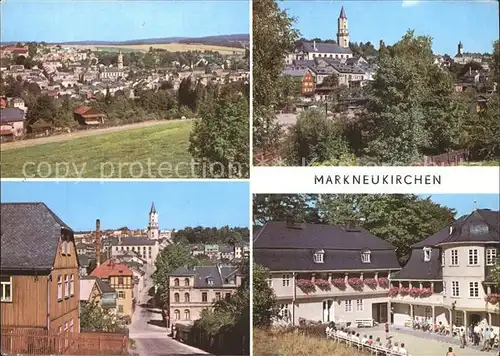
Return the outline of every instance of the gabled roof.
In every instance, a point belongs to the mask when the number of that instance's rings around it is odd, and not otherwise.
[[[301,50],[307,53],[322,53],[343,54],[350,54],[353,52],[348,48],[341,47],[337,44],[325,43],[303,42],[299,47]]]
[[[1,269],[10,269],[47,270],[53,267],[62,231],[65,230],[72,233],[71,228],[67,225],[43,203],[40,202],[36,203],[1,203]]]
[[[404,267],[391,278],[394,280],[438,280],[442,279],[442,272],[440,256],[440,250],[437,248],[432,248],[430,261],[424,261],[424,248],[413,248],[410,259]]]
[[[78,108],[74,110],[74,113],[82,115],[84,114],[92,108],[88,106],[82,106],[78,107]]]
[[[92,271],[91,276],[94,276],[102,278],[108,278],[111,276],[133,276],[133,272],[129,268],[123,264],[115,263],[111,260],[107,260],[99,266]]]
[[[4,123],[13,122],[24,121],[25,119],[25,115],[24,111],[18,108],[4,108],[0,109],[0,122]]]

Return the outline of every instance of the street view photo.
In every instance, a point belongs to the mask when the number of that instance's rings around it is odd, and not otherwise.
[[[17,178],[248,178],[250,156],[249,147],[249,37],[250,25],[248,1],[191,1],[187,2],[139,1],[73,1],[21,1],[1,2],[2,23],[0,79],[2,177]]]
[[[253,0],[253,161],[255,165],[278,166],[403,166],[498,165],[500,155],[499,96],[499,4],[498,0],[438,1],[398,0],[388,1],[293,1]]]
[[[250,333],[249,278],[249,185],[245,182],[144,182],[140,184],[125,182],[1,182],[1,355],[127,355],[132,356],[213,355],[249,355]]]
[[[345,356],[379,355],[404,356],[497,356],[499,351],[500,303],[500,195],[446,194],[428,195],[299,195],[255,195],[253,202],[253,280],[253,355],[322,356],[326,355]]]

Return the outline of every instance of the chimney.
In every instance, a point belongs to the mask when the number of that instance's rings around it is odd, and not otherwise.
[[[317,42],[313,41],[313,48],[315,52],[316,50],[316,43]]]
[[[95,239],[96,259],[96,266],[100,266],[101,258],[100,253],[101,255],[101,236],[100,225],[100,221],[98,218],[96,221],[96,234]]]
[[[477,200],[474,200],[474,209],[472,210],[477,211]]]
[[[449,229],[449,234],[450,236],[453,232],[453,226],[450,226]]]

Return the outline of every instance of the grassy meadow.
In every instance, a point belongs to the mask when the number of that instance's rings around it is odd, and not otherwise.
[[[190,44],[176,43],[172,43],[168,44],[152,44],[130,45],[103,45],[81,46],[86,48],[97,49],[104,51],[120,51],[124,52],[140,51],[145,52],[149,51],[150,47],[157,49],[161,49],[173,52],[202,51],[208,50],[211,51],[216,51],[222,54],[233,54],[233,52],[244,53],[245,50],[242,48],[230,47],[211,45],[191,43]]]
[[[191,157],[188,152],[189,142],[189,136],[193,125],[192,121],[175,122],[166,120],[165,124],[149,127],[128,130],[75,139],[56,143],[50,143],[29,147],[12,149],[2,152],[1,163],[1,173],[4,178],[163,178],[196,178],[191,167]]]
[[[347,348],[343,345],[334,342],[325,338],[320,338],[291,333],[275,332],[267,331],[259,329],[253,329],[253,354],[256,356],[342,356],[362,356],[362,354],[351,348]]]

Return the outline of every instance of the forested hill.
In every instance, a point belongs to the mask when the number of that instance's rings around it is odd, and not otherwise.
[[[203,227],[199,226],[197,227],[187,227],[181,230],[175,231],[173,234],[173,241],[178,243],[182,242],[192,244],[222,244],[245,243],[249,243],[249,229],[245,227],[233,227],[225,226],[221,228],[211,227]]]

